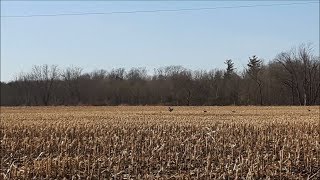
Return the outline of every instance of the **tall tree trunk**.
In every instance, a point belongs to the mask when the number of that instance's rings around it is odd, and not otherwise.
[[[262,88],[261,83],[257,84],[259,85],[259,89],[260,101],[260,105],[262,106],[263,105],[263,101]]]

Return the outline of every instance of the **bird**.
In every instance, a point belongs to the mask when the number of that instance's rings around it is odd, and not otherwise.
[[[237,111],[233,110],[232,112],[235,113]]]
[[[168,108],[168,109],[171,113],[173,110],[173,108],[169,107]]]
[[[206,113],[208,111],[204,110],[203,112]]]

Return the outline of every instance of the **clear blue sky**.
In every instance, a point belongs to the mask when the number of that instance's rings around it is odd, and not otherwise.
[[[277,53],[289,49],[302,43],[313,43],[315,53],[319,54],[319,4],[227,9],[195,11],[100,15],[17,18],[1,18],[1,81],[7,81],[13,79],[15,75],[22,71],[29,71],[33,65],[48,64],[56,64],[62,67],[73,65],[83,67],[85,72],[103,68],[107,70],[114,68],[146,67],[152,73],[154,68],[171,65],[181,65],[190,69],[202,69],[225,68],[224,60],[232,58],[239,70],[245,66],[249,56],[256,55],[268,61],[274,58]],[[145,1],[137,2],[120,2],[82,1],[78,2],[74,1],[66,2],[61,1],[49,2],[25,1],[15,2],[1,1],[1,16],[16,15],[45,14],[68,13],[126,11],[163,9],[192,8],[287,3],[293,1],[239,1],[225,2],[213,1],[193,2],[189,1],[179,2],[165,1],[149,2]]]

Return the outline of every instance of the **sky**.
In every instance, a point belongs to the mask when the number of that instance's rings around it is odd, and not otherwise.
[[[145,67],[151,74],[155,68],[173,65],[180,65],[193,70],[199,69],[208,70],[218,68],[225,68],[224,60],[232,59],[239,71],[245,67],[250,56],[255,55],[263,59],[266,63],[274,58],[278,53],[288,50],[303,43],[312,43],[315,54],[319,54],[319,3],[299,5],[241,8],[225,8],[210,10],[122,14],[40,17],[16,18],[1,17],[1,80],[6,82],[14,79],[17,74],[30,71],[33,65],[54,64],[62,68],[73,66],[82,67],[85,72],[101,69],[109,70],[117,68]],[[292,3],[291,1],[204,1],[199,2],[189,1],[123,1],[119,2],[109,1],[71,1],[67,2],[59,1],[1,1],[1,16],[47,14],[108,12],[168,9],[200,8]],[[305,2],[307,1],[294,1],[294,3]]]

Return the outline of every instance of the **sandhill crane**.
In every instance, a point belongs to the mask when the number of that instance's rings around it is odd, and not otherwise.
[[[171,113],[173,110],[173,108],[169,107],[168,108],[168,109]]]

